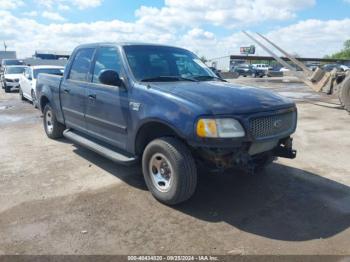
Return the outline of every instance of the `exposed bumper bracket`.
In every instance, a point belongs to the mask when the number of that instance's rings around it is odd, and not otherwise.
[[[293,149],[292,148],[292,138],[288,138],[281,144],[277,147],[274,149],[273,154],[275,156],[280,157],[293,159],[296,158],[297,151]]]

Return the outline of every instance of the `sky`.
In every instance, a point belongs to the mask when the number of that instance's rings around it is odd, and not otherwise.
[[[291,53],[309,57],[319,57],[336,52],[341,49],[345,40],[350,39],[350,0],[33,0],[32,0],[0,0],[0,42],[5,41],[9,50],[17,51],[18,56],[22,58],[32,56],[35,50],[71,51],[79,44],[104,41],[111,42],[125,41],[159,43],[183,47],[209,59],[232,54],[239,54],[239,47],[254,44],[241,31],[245,30],[252,32],[258,32],[263,34]],[[257,55],[265,55],[264,51],[257,47]],[[1,51],[4,45],[0,44]]]

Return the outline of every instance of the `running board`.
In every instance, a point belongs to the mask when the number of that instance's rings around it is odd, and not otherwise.
[[[63,132],[64,137],[74,142],[107,158],[117,163],[125,165],[131,165],[136,163],[137,162],[137,158],[127,156],[121,153],[119,153],[112,149],[84,136],[79,134],[79,133],[69,129],[68,129]]]

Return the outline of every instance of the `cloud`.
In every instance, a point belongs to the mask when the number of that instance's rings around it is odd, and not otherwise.
[[[58,13],[54,12],[45,11],[42,13],[42,17],[43,17],[50,20],[57,21],[65,21],[65,18],[63,17]]]
[[[68,5],[63,4],[59,4],[57,9],[61,11],[67,11],[71,9]]]
[[[301,56],[308,57],[321,57],[339,51],[343,46],[344,41],[350,39],[350,19],[334,20],[328,20],[324,21],[315,19],[309,19],[284,27],[270,31],[264,34],[275,43],[290,53],[295,53]],[[201,55],[204,55],[208,58],[227,56],[231,54],[239,54],[239,47],[254,44],[257,46],[256,51],[257,55],[267,55],[267,53],[258,46],[242,33],[238,32],[232,34],[226,37],[218,37],[214,35],[211,37],[204,37],[203,30],[194,29],[189,31],[177,41],[180,45],[190,49]]]
[[[0,9],[14,9],[24,5],[24,2],[21,0],[0,0]]]
[[[54,10],[52,9],[64,10],[68,10],[72,8],[73,7],[75,7],[81,10],[89,8],[94,8],[99,6],[102,4],[103,0],[35,0],[37,4],[47,9]]]
[[[276,0],[255,0],[254,2],[260,10],[249,1],[237,0],[216,0],[214,4],[208,0],[177,1],[173,0],[166,0],[165,8],[141,7],[135,13],[137,19],[133,22],[125,22],[120,20],[100,21],[85,23],[68,23],[59,13],[49,9],[50,0],[45,0],[48,9],[40,15],[55,21],[50,24],[41,23],[29,16],[15,16],[8,11],[0,11],[1,40],[5,39],[11,49],[16,49],[21,57],[30,56],[38,49],[71,50],[78,44],[103,41],[115,42],[122,41],[135,41],[168,44],[184,47],[208,58],[231,55],[239,53],[239,47],[254,44],[246,36],[239,32],[231,30],[231,34],[227,36],[219,36],[207,29],[206,24],[224,24],[228,17],[217,15],[213,15],[216,11],[225,12],[237,12],[230,24],[242,24],[242,28],[251,22],[245,22],[242,14],[250,10],[263,15],[259,18],[250,18],[250,20],[263,19],[268,19],[267,14],[278,8],[287,10],[277,19],[283,19],[296,15],[295,11],[315,4],[312,0],[298,1]],[[291,53],[298,53],[299,55],[320,57],[340,50],[345,39],[350,39],[350,19],[324,21],[320,20],[310,19],[287,26],[265,32],[268,37]],[[266,54],[257,46],[257,53],[261,55]],[[57,0],[63,5],[69,2],[63,0]],[[77,0],[70,2],[69,7]],[[210,7],[216,6],[217,10]],[[234,5],[236,11],[232,10]]]
[[[71,0],[72,4],[78,7],[79,9],[94,8],[101,5],[102,4],[102,0]]]
[[[172,28],[179,26],[185,27],[189,24],[196,26],[207,23],[230,28],[249,25],[269,20],[286,20],[295,17],[297,11],[310,7],[315,5],[315,0],[255,0],[248,1],[244,0],[193,0],[189,1],[177,0],[165,0],[165,6],[160,8],[141,6],[134,14],[142,21],[152,26],[164,26]]]
[[[38,16],[38,12],[34,11],[29,11],[31,12],[23,12],[22,15],[30,17],[34,17]]]
[[[340,50],[343,46],[344,41],[350,39],[350,18],[339,20],[329,20],[325,21],[314,19],[305,20],[292,25],[269,32],[267,36],[277,43],[288,50],[292,53],[294,52],[303,56],[323,56]]]

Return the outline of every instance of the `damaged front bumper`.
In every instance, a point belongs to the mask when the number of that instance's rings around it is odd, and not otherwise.
[[[296,150],[292,149],[293,140],[290,136],[283,139],[252,143],[244,143],[237,147],[229,148],[197,148],[195,151],[198,156],[206,163],[217,169],[223,170],[235,167],[250,172],[255,172],[256,169],[261,166],[271,162],[278,157],[294,159],[296,156]]]

